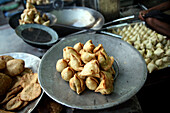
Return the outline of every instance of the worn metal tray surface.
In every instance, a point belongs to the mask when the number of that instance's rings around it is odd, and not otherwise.
[[[26,53],[18,52],[12,52],[14,53],[10,53],[0,54],[0,56],[4,55],[8,55],[11,56],[16,59],[21,59],[25,61],[25,67],[32,69],[33,72],[36,73],[38,72],[38,70],[41,59],[36,56]],[[20,113],[31,113],[33,110],[37,105],[41,99],[43,95],[44,91],[42,89],[42,92],[40,96],[36,99],[31,102],[23,109],[17,112]]]
[[[39,70],[39,78],[40,84],[49,97],[50,97],[54,100],[59,103],[73,108],[91,110],[107,108],[113,106],[117,105],[129,99],[138,92],[145,82],[147,75],[147,70],[145,62],[139,52],[130,45],[127,43],[117,38],[112,37],[110,36],[98,34],[83,34],[79,35],[71,36],[63,40],[62,40],[46,52],[42,59]],[[74,44],[75,44],[79,42],[84,43],[90,39],[92,40],[94,45],[96,46],[99,44],[103,44],[104,47],[109,56],[113,56],[116,60],[118,64],[119,68],[119,74],[116,79],[114,83],[114,91],[109,95],[103,95],[99,93],[96,93],[92,91],[86,90],[80,95],[76,94],[75,92],[70,89],[68,82],[64,81],[61,77],[60,73],[56,71],[56,64],[57,60],[63,58],[63,49],[67,46],[72,46],[73,48]]]

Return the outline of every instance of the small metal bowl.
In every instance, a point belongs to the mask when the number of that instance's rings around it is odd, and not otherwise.
[[[49,48],[58,41],[58,34],[52,29],[46,26],[38,24],[26,24],[22,25],[19,25],[15,30],[16,34],[21,38],[27,43],[35,47],[42,48]]]

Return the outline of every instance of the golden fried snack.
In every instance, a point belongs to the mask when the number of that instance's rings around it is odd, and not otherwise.
[[[95,59],[95,54],[94,54],[87,52],[85,52],[84,49],[81,53],[81,60],[85,63],[87,63],[93,59]]]
[[[33,71],[29,68],[24,68],[24,70],[20,75],[22,76],[26,74],[33,74]]]
[[[61,73],[61,76],[65,81],[69,81],[73,76],[75,72],[74,71],[71,67],[69,67],[65,68]]]
[[[80,58],[80,55],[74,48],[70,47],[65,47],[63,50],[63,59],[68,60],[70,60],[70,54],[76,55],[75,56]]]
[[[95,48],[93,51],[93,53],[95,53],[97,57],[99,53],[99,52],[104,49],[102,44],[100,44],[96,47]]]
[[[23,102],[20,98],[18,94],[17,96],[12,99],[6,104],[5,108],[8,110],[15,110],[20,107],[23,103]]]
[[[15,95],[23,89],[21,88],[23,87],[19,86],[13,89],[9,92],[7,93],[5,98],[1,103],[1,104],[5,103],[15,96],[17,96]]]
[[[75,74],[73,78],[71,78],[69,82],[70,87],[74,92],[75,90],[77,94],[78,94],[82,93],[85,89],[85,84],[83,80],[82,78],[81,80],[81,78],[76,75],[78,74]]]
[[[20,59],[15,59],[11,60],[7,62],[6,69],[7,73],[11,76],[15,76],[21,73],[24,69],[25,64],[24,60]]]
[[[85,44],[83,48],[86,52],[88,52],[92,53],[92,52],[95,47],[93,43],[92,44],[92,40],[88,40]]]
[[[23,101],[22,105],[16,110],[20,110],[26,106],[27,106],[29,102],[25,101]]]
[[[49,20],[47,15],[45,14],[42,15],[42,18],[40,12],[38,11],[37,10],[33,4],[32,6],[32,4],[27,2],[26,4],[26,8],[21,15],[21,19],[19,19],[19,23],[20,25],[25,24],[29,24],[34,23],[41,24],[47,26],[51,25],[50,24],[50,20]]]
[[[36,73],[32,73],[34,74],[27,74],[23,75],[23,76],[20,81],[20,85],[24,88],[30,84],[31,83],[38,83],[38,74]]]
[[[0,108],[0,113],[16,113],[14,112],[13,112],[2,110]]]
[[[86,81],[85,81],[87,88],[91,90],[95,90],[97,87],[99,83],[97,79],[93,77],[87,77]]]
[[[0,59],[0,70],[4,69],[6,66],[6,62],[4,60]]]
[[[12,79],[8,76],[2,73],[0,73],[0,95],[4,95],[10,87],[12,82]]]
[[[56,69],[58,72],[62,72],[62,70],[68,66],[68,65],[67,61],[63,59],[59,59],[56,64]]]
[[[113,79],[110,80],[110,77],[113,75],[109,74],[111,75],[107,75],[110,73],[101,72],[102,79],[99,85],[96,89],[95,92],[99,92],[104,95],[105,94],[110,94],[113,90]]]
[[[97,60],[91,60],[91,61],[86,64],[85,64],[84,68],[80,74],[80,76],[88,76],[100,78],[99,71],[100,73],[99,64]]]
[[[6,62],[15,58],[12,57],[7,55],[2,55],[4,56],[0,56],[0,59],[5,61]]]
[[[70,60],[69,65],[76,71],[82,71],[83,69],[82,65],[83,66],[81,59],[75,55],[70,53]]]
[[[104,49],[103,49],[99,52],[98,56],[98,60],[100,65],[102,69],[106,71],[112,67],[114,60],[114,59],[111,55],[111,57],[108,56]]]
[[[37,98],[37,96],[38,98],[41,93],[41,89],[40,84],[36,83],[32,83],[28,85],[22,90],[22,92],[20,94],[20,99],[24,101],[31,101]]]
[[[79,42],[80,43],[75,44],[73,48],[78,52],[82,49],[83,49],[84,44],[83,44]]]

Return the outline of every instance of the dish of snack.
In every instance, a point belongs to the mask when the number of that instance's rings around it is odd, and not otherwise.
[[[28,3],[39,5],[44,4],[49,4],[50,2],[50,0],[27,0]]]
[[[62,80],[69,81],[70,88],[75,91],[78,94],[82,93],[85,89],[85,87],[86,85],[88,89],[93,90],[96,92],[99,92],[104,95],[105,94],[109,94],[113,92],[113,83],[114,77],[112,76],[116,73],[115,72],[112,66],[114,61],[114,60],[113,56],[109,57],[102,45],[103,44],[99,44],[96,48],[95,46],[92,41],[93,40],[89,40],[84,44],[80,43],[80,42],[75,44],[74,47],[70,47],[68,46],[63,49],[63,59],[59,59],[56,64],[56,70],[61,73]]]
[[[56,44],[46,52],[41,61],[39,72],[39,78],[40,84],[43,89],[47,95],[57,102],[66,106],[73,108],[91,110],[107,108],[113,106],[117,105],[127,100],[133,96],[143,85],[146,79],[147,75],[147,69],[145,61],[137,50],[124,41],[110,36],[98,34],[80,34],[78,35],[70,36],[62,40]],[[98,68],[98,60],[90,60],[94,58],[93,51],[91,54],[81,51],[82,44],[86,44],[82,47],[87,51],[92,51],[88,46],[92,44],[87,40],[92,40],[93,45],[100,47],[99,44],[102,44],[104,49],[108,55],[114,57],[113,68],[115,71],[115,76],[117,76],[113,84],[109,84],[110,90],[114,86],[113,92],[104,96],[100,93],[95,93],[94,90],[100,85],[99,75],[105,76],[106,73],[102,71],[100,75],[101,66]],[[82,52],[80,59],[82,59],[81,63],[77,60],[77,55]],[[100,82],[108,85],[109,82],[104,82],[107,81],[110,76],[106,76],[109,77]],[[105,95],[105,87],[103,90],[101,87],[101,92]],[[84,74],[80,80],[79,73]],[[78,72],[74,77],[72,77],[74,72]],[[72,48],[75,48],[79,53],[75,52]],[[92,76],[87,76],[93,73],[97,73]],[[63,49],[66,50],[63,57]],[[93,72],[89,72],[90,68],[92,68]],[[68,65],[68,63],[69,57],[71,62]],[[82,70],[82,72],[74,71],[76,70]],[[103,65],[107,71],[107,66]],[[94,50],[97,47],[92,46]],[[104,60],[102,56],[100,60]],[[77,61],[76,65],[71,65],[75,63]],[[87,80],[83,80],[84,76]],[[84,85],[80,86],[84,81]],[[68,54],[71,51],[72,55]],[[58,60],[59,65],[56,65]],[[83,89],[85,85],[85,91]],[[67,82],[70,81],[70,84]],[[77,87],[73,87],[76,85]]]
[[[25,53],[6,53],[8,54],[4,54],[0,55],[0,68],[1,66],[0,75],[0,94],[1,98],[0,103],[0,109],[2,109],[7,111],[22,112],[20,113],[27,112],[31,112],[38,103],[41,98],[43,94],[43,92],[38,81],[38,77],[37,70],[39,66],[40,60],[38,57]]]
[[[170,64],[170,40],[167,39],[167,37],[160,34],[146,27],[144,24],[140,23],[136,23],[136,24],[123,27],[121,29],[119,28],[116,30],[113,29],[111,32],[122,36],[122,40],[126,41],[127,42],[136,48],[141,54],[145,60],[146,64],[147,64],[147,68],[149,72],[150,73],[151,73],[155,70],[157,70],[165,68],[169,66]]]
[[[29,24],[33,23],[40,24],[47,26],[51,25],[50,24],[50,20],[49,20],[47,15],[45,13],[41,16],[40,12],[38,11],[37,10],[34,5],[33,5],[30,3],[26,3],[26,8],[21,15],[21,19],[19,19],[19,23],[20,25],[25,24]]]

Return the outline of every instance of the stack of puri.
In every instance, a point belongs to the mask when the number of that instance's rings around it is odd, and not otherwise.
[[[25,61],[21,59],[16,59],[10,56],[4,55],[5,56],[0,56],[0,109],[2,109],[8,111],[14,111],[16,112],[27,106],[29,103],[30,102],[38,97],[41,93],[41,88],[39,83],[38,82],[38,74],[33,72],[30,68],[26,68],[25,65]]]

